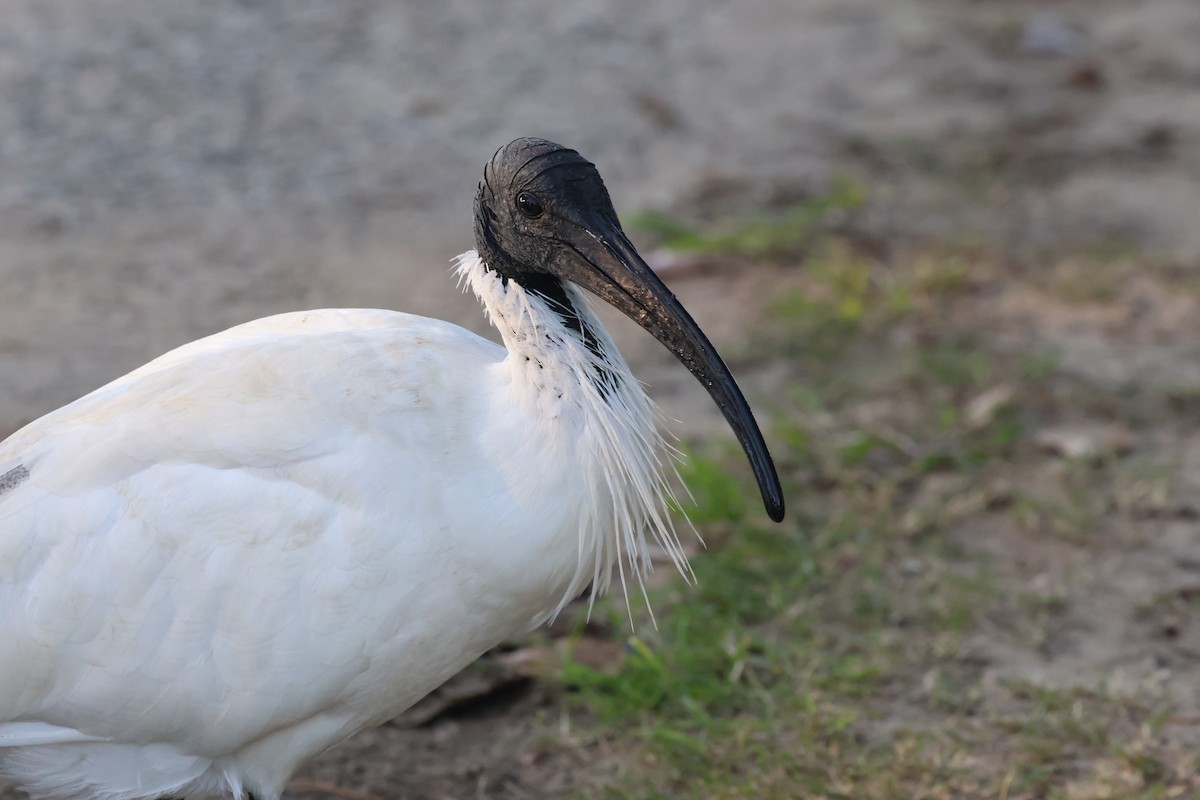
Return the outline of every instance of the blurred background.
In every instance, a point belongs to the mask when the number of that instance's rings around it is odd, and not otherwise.
[[[530,642],[513,643],[426,711],[329,754],[294,791],[350,797],[1194,797],[1200,736],[1200,435],[1200,5],[1194,0],[709,0],[512,2],[1,0],[0,38],[0,435],[184,342],[264,314],[310,307],[380,306],[446,318],[484,332],[482,314],[448,277],[449,259],[472,246],[470,208],[483,163],[513,136],[538,135],[575,147],[598,166],[633,237],[727,356],[767,426],[793,513],[785,528],[766,530],[736,450],[704,394],[665,351],[609,314],[623,349],[696,455],[687,471],[709,551],[696,553],[701,589],[662,582],[653,596],[661,625],[628,627],[620,601]]]

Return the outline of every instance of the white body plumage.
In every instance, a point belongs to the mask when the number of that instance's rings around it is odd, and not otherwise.
[[[667,514],[669,464],[650,402],[587,303],[583,288],[615,306],[656,337],[701,381],[739,438],[773,520],[785,513],[779,479],[749,405],[709,340],[628,241],[594,165],[554,142],[523,137],[499,149],[485,169],[474,203],[475,250],[459,258],[459,277],[477,294],[504,341],[503,348],[448,323],[380,310],[312,311],[259,320],[184,346],[31,424],[0,444],[0,780],[47,800],[155,800],[214,790],[259,800],[277,800],[291,772],[309,758],[352,734],[399,713],[497,642],[545,620],[588,586],[603,592],[615,565],[626,589],[626,565],[638,578],[650,566],[645,536],[650,531],[685,574],[688,568]]]
[[[504,341],[504,348],[445,322],[375,310],[311,311],[268,318],[186,345],[33,423],[0,444],[0,783],[17,784],[36,797],[132,800],[215,790],[273,800],[297,765],[357,731],[394,716],[503,638],[544,621],[590,584],[602,590],[621,552],[636,573],[647,566],[644,532],[651,529],[686,568],[664,508],[663,455],[652,405],[575,287],[568,290],[586,324],[600,336],[600,357],[538,296],[490,272],[472,251],[460,258],[459,274],[483,303]],[[600,366],[617,376],[612,386],[596,379]]]

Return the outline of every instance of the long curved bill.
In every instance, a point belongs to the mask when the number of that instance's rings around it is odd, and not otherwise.
[[[738,385],[711,343],[682,305],[639,255],[618,224],[606,219],[595,219],[579,226],[579,235],[571,238],[570,247],[580,259],[564,253],[556,266],[562,275],[626,314],[672,352],[708,391],[736,435],[751,464],[769,517],[778,523],[784,517],[784,500],[775,467],[753,414]]]

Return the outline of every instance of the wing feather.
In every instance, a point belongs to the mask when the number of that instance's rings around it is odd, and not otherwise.
[[[470,413],[472,379],[504,353],[499,347],[445,323],[391,312],[339,310],[293,314],[257,321],[178,349],[31,424],[0,445],[0,510],[0,749],[41,739],[50,745],[82,738],[182,744],[191,754],[219,754],[333,705],[371,663],[370,642],[396,633],[391,608],[371,594],[396,578],[389,549],[404,547],[404,536],[380,537],[378,516],[412,501],[412,492],[432,491],[420,463],[396,463],[394,454],[444,456]]]

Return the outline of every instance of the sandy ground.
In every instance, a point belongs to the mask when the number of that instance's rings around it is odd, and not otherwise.
[[[382,305],[482,325],[472,302],[456,294],[443,272],[449,258],[470,246],[469,207],[482,164],[496,147],[515,135],[541,135],[574,145],[601,166],[620,209],[664,208],[694,219],[791,203],[822,192],[832,174],[854,173],[874,198],[863,230],[889,246],[910,239],[984,237],[1016,249],[1111,239],[1200,261],[1200,35],[1200,9],[1190,0],[1034,2],[966,3],[943,0],[756,0],[746,3],[611,0],[546,4],[523,0],[502,13],[480,2],[205,2],[5,0],[0,20],[0,309],[0,431],[11,429],[182,342],[256,316],[303,307]],[[721,302],[694,310],[707,323],[736,310]]]
[[[575,146],[601,167],[620,210],[662,209],[695,221],[789,205],[820,194],[837,174],[855,175],[872,197],[854,232],[881,249],[929,241],[982,241],[1014,253],[1105,244],[1160,254],[1191,270],[1200,266],[1200,6],[1193,0],[1080,0],[986,3],[945,0],[663,0],[649,8],[632,0],[510,3],[504,12],[484,2],[157,2],[153,0],[3,0],[0,9],[0,320],[0,433],[7,432],[178,344],[256,316],[304,307],[376,305],[440,316],[483,330],[474,302],[457,294],[447,274],[449,257],[471,246],[469,208],[481,166],[495,148],[517,135],[542,135]],[[348,785],[378,785],[384,773],[410,797],[503,796],[495,757],[524,726],[522,715],[484,714],[481,721],[444,721],[418,732],[387,728],[318,765],[316,775]],[[752,293],[770,291],[768,278],[717,273],[682,280],[678,292],[719,345],[737,348]],[[1196,372],[1195,349],[1168,336],[1144,345],[1075,337],[1083,369],[1112,371],[1117,382],[1151,374]],[[692,432],[713,422],[706,400],[647,338],[620,325],[619,338],[660,402]],[[457,753],[446,778],[405,782],[415,763]],[[1111,567],[1121,581],[1155,580],[1154,565],[1127,560]],[[526,796],[555,796],[552,782],[533,792],[536,765],[525,765]],[[770,383],[751,380],[748,394],[763,396]]]

